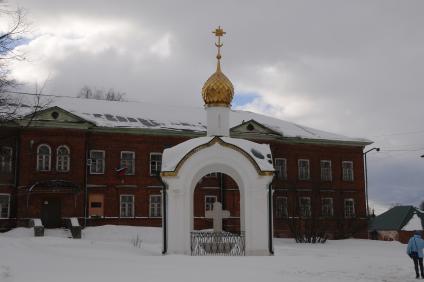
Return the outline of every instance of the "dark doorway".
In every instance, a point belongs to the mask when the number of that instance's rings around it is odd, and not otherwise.
[[[47,198],[49,199],[44,199],[42,202],[42,206],[41,219],[44,226],[44,227],[49,228],[58,228],[62,226],[61,217],[61,204],[60,199],[54,198]]]

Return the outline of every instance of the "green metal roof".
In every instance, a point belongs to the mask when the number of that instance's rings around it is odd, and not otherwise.
[[[416,208],[412,206],[396,206],[371,220],[369,226],[369,230],[382,230],[380,231],[387,230],[385,231],[392,230],[401,230],[409,221],[413,216],[415,211],[422,221],[422,225],[424,226],[424,214]]]

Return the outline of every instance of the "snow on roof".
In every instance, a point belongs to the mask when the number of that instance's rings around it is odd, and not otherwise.
[[[248,140],[226,137],[219,137],[210,136],[206,137],[202,137],[190,139],[173,147],[164,150],[162,158],[162,172],[172,172],[176,170],[178,165],[182,159],[194,149],[207,144],[215,138],[219,138],[225,143],[233,145],[239,148],[249,155],[256,163],[261,171],[274,171],[271,152],[269,145],[252,142]]]
[[[200,107],[192,107],[129,101],[123,102],[88,99],[64,97],[56,97],[51,99],[49,107],[57,106],[71,113],[100,127],[161,129],[198,132],[206,132],[206,114],[204,108]],[[324,140],[361,143],[371,143],[371,141],[361,138],[352,138],[307,127],[275,118],[247,111],[236,110],[232,110],[230,116],[230,127],[234,127],[248,121],[253,120],[286,137],[320,140]]]
[[[161,171],[175,171],[178,164],[182,159],[185,156],[193,149],[202,145],[206,144],[214,138],[209,136],[210,137],[202,137],[190,139],[175,146],[164,150],[162,156],[162,164]]]
[[[262,172],[263,171],[274,171],[274,166],[273,166],[271,150],[269,144],[261,144],[250,141],[245,139],[241,139],[226,137],[219,137],[226,143],[231,144],[241,149],[250,155],[251,158],[255,160]]]
[[[423,228],[422,220],[421,219],[417,214],[416,211],[413,216],[408,222],[402,229],[402,230],[407,231],[411,231],[422,230]]]

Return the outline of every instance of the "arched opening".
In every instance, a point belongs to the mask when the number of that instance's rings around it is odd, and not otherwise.
[[[224,231],[239,234],[241,230],[240,215],[240,192],[237,183],[227,174],[218,172],[215,172],[204,175],[197,183],[193,195],[193,230],[206,230],[213,229],[213,220],[208,213],[213,211],[213,204],[217,202],[221,203],[223,211],[229,211],[229,217],[225,216],[222,221],[222,231]]]
[[[191,140],[164,151],[161,176],[168,188],[166,192],[167,204],[166,230],[164,232],[164,252],[183,254],[200,255],[208,254],[217,255],[269,255],[272,251],[272,244],[269,216],[268,193],[273,171],[272,165],[250,153],[256,145],[247,141],[238,143],[231,139],[210,138],[205,137]],[[222,173],[226,181],[232,182],[233,189],[222,187],[227,191],[222,194],[218,185],[219,176],[215,178],[215,192],[207,195],[224,196],[224,211],[221,218],[211,215],[218,220],[213,221],[205,218],[205,197],[206,176],[214,172]],[[229,211],[228,218],[219,229],[203,231],[212,227],[214,223],[223,223],[222,217],[227,217],[225,210]],[[270,155],[269,149],[261,155]],[[262,147],[255,151],[264,151]],[[225,143],[232,141],[238,144]],[[234,197],[229,196],[230,190]],[[239,235],[233,231],[239,231]]]

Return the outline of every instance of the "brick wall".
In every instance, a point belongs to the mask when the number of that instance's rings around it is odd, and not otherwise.
[[[0,187],[0,193],[11,193],[11,211],[16,210],[18,219],[40,217],[40,205],[44,198],[54,196],[60,197],[62,204],[62,217],[83,217],[85,213],[85,183],[87,183],[87,198],[92,194],[104,194],[104,218],[87,220],[89,225],[112,223],[157,226],[161,224],[160,219],[149,217],[149,207],[150,195],[160,194],[160,182],[155,176],[150,176],[150,152],[162,152],[165,148],[173,146],[187,140],[187,137],[142,135],[115,133],[88,132],[84,130],[31,128],[23,130],[18,133],[8,133],[10,144],[14,145],[19,139],[19,145],[18,190],[12,185]],[[287,158],[287,179],[275,179],[272,185],[274,192],[274,199],[278,196],[288,196],[289,210],[296,210],[299,196],[311,197],[313,213],[321,220],[328,222],[329,230],[345,229],[352,225],[351,220],[344,219],[344,199],[351,198],[355,200],[356,221],[365,217],[365,203],[362,147],[308,144],[297,144],[280,141],[265,142],[260,140],[251,140],[257,142],[270,143],[274,158]],[[195,191],[194,211],[196,228],[211,228],[211,221],[200,218],[204,215],[204,195],[221,196],[220,179],[211,177],[201,181]],[[31,193],[29,203],[27,188],[39,181],[55,179],[72,181],[83,190],[80,194]],[[224,177],[222,183],[225,188],[224,199],[224,207],[230,210],[232,217],[240,216],[240,198],[237,185],[230,177]],[[105,150],[105,173],[97,175],[86,174],[86,153],[90,150]],[[52,150],[51,172],[36,172],[37,147],[41,144],[48,144]],[[119,176],[116,170],[120,163],[121,151],[135,151],[135,175]],[[69,146],[71,153],[70,172],[56,172],[56,149],[61,145]],[[120,218],[120,195],[134,195],[134,218]],[[334,201],[334,218],[320,218],[321,197],[332,197]],[[286,218],[276,218],[274,213],[274,234],[285,237],[292,235]],[[298,180],[298,159],[310,159],[310,179],[306,181]],[[326,182],[320,180],[320,160],[332,160],[332,181]],[[342,181],[342,161],[354,161],[354,181]],[[223,225],[236,230],[240,220],[232,218]],[[12,219],[17,215],[11,212]]]

